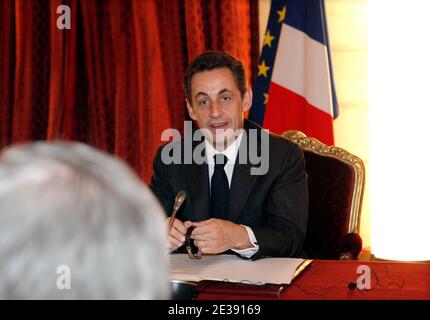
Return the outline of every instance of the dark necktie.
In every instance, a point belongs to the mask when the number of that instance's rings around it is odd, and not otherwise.
[[[229,185],[226,173],[225,172],[224,167],[227,162],[227,157],[222,154],[216,154],[214,157],[215,162],[215,166],[213,174],[211,180],[211,187],[210,210],[211,218],[228,219],[229,217]]]

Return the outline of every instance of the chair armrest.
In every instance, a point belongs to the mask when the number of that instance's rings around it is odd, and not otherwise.
[[[340,243],[338,253],[339,251],[339,260],[356,260],[362,249],[362,240],[359,234],[355,233],[349,233],[345,235],[344,235]]]

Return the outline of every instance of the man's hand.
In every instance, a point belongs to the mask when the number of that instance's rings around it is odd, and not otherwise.
[[[242,249],[251,248],[252,244],[250,243],[248,234],[245,227],[226,220],[212,218],[208,220],[198,222],[194,222],[190,225],[197,227],[193,231],[191,237],[194,241],[195,245],[200,249],[202,253],[211,254],[220,253],[233,248],[236,249]]]
[[[172,251],[177,249],[178,248],[184,244],[185,238],[187,228],[192,224],[188,221],[184,223],[181,221],[175,218],[173,222],[172,226],[169,233],[168,234],[168,251]],[[166,219],[166,227],[168,228],[171,219],[170,217]]]

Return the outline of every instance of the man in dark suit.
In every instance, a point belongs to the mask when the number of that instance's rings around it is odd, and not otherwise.
[[[308,193],[303,154],[296,145],[277,135],[270,134],[254,123],[244,119],[243,113],[250,109],[252,102],[252,90],[246,87],[245,71],[241,62],[224,52],[206,52],[197,57],[189,66],[184,77],[184,87],[189,115],[199,126],[200,139],[188,130],[184,139],[171,142],[160,148],[154,160],[154,173],[150,186],[168,214],[172,212],[175,196],[181,190],[186,191],[187,197],[176,217],[169,232],[169,250],[176,250],[184,244],[187,229],[193,225],[192,239],[203,254],[221,253],[230,250],[243,257],[255,259],[274,256],[297,256],[303,246],[308,216]],[[170,157],[176,153],[175,161]]]

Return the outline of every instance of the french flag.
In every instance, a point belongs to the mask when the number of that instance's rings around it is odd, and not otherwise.
[[[269,18],[258,67],[258,73],[254,83],[254,101],[248,117],[273,132],[280,134],[289,129],[296,129],[329,145],[334,145],[333,120],[338,115],[338,109],[333,79],[324,4],[324,0],[272,0]]]

